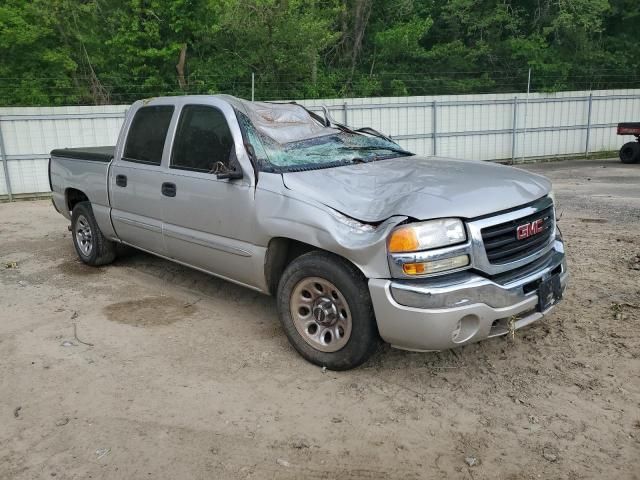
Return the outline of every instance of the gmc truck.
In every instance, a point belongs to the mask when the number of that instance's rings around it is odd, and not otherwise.
[[[545,316],[561,300],[568,278],[562,237],[557,225],[551,182],[541,176],[494,163],[416,156],[373,128],[350,128],[333,120],[326,109],[321,115],[294,103],[251,102],[225,95],[154,98],[135,102],[128,111],[115,147],[57,149],[51,152],[49,172],[55,210],[70,220],[74,247],[81,261],[94,267],[115,261],[118,244],[130,246],[276,297],[278,316],[291,345],[308,361],[337,371],[362,365],[383,341],[399,348],[414,351],[438,351],[513,332]]]

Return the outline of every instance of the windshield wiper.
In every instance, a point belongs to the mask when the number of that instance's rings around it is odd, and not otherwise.
[[[364,133],[378,137],[386,140],[390,142],[395,143],[391,138],[370,127],[363,127],[356,130],[355,131],[356,133],[360,133],[360,134]]]
[[[414,154],[405,150],[397,148],[380,146],[341,146],[339,149],[372,151],[373,150],[385,150],[409,156]]]
[[[359,135],[366,133],[383,138],[387,140],[392,141],[387,137],[373,129],[366,127],[356,130],[352,129],[345,125],[337,122],[330,115],[326,106],[322,106],[324,117],[321,116],[302,105],[294,101],[289,103],[299,106],[309,114],[312,118],[325,127],[335,127],[344,132]]]
[[[271,165],[264,171],[268,171],[271,173],[275,173],[298,172],[315,170],[331,168],[361,163],[367,163],[361,158],[354,158],[352,159],[342,159],[330,162],[320,163],[309,163],[297,165],[287,165],[279,166]]]

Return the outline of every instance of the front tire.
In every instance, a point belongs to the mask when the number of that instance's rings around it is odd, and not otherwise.
[[[72,214],[72,234],[74,246],[79,257],[84,263],[93,266],[98,266],[112,263],[116,256],[116,244],[104,237],[95,219],[90,202],[84,201],[76,204],[73,209]]]
[[[380,344],[380,340],[366,279],[357,268],[342,258],[326,252],[314,251],[300,256],[288,265],[283,274],[278,286],[277,299],[279,316],[287,337],[294,348],[309,362],[335,370],[347,370],[361,365],[372,355]]]
[[[627,164],[637,163],[640,162],[640,142],[636,141],[632,142],[629,142],[623,145],[619,152],[619,156],[622,163]]]

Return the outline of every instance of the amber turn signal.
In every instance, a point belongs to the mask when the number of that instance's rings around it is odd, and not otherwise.
[[[425,273],[425,263],[409,263],[403,265],[403,270],[405,274],[410,275],[420,275]]]
[[[420,246],[418,238],[414,229],[412,228],[398,228],[391,233],[389,244],[389,252],[394,253],[414,251],[418,250]]]
[[[461,268],[469,265],[469,256],[465,254],[443,259],[425,262],[415,263],[407,263],[403,265],[403,270],[406,275],[414,275],[431,274]]]

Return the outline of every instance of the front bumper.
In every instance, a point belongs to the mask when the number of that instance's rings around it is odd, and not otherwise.
[[[380,335],[385,341],[398,348],[417,351],[438,351],[455,347],[508,333],[512,329],[518,329],[538,320],[551,311],[556,304],[541,312],[538,308],[538,284],[553,275],[559,275],[561,288],[564,292],[568,278],[562,238],[557,237],[548,255],[523,268],[496,276],[491,279],[467,271],[436,278],[410,281],[406,280],[369,279],[369,287]]]

